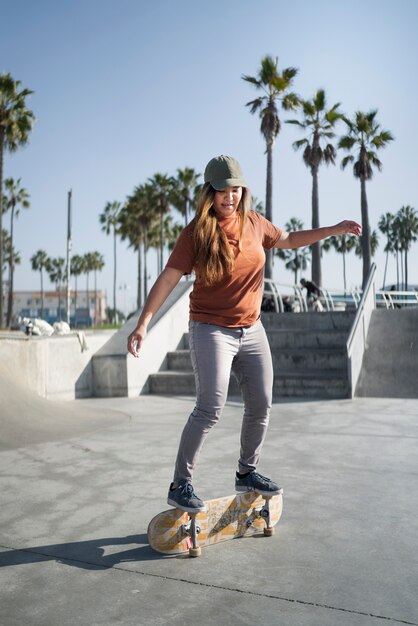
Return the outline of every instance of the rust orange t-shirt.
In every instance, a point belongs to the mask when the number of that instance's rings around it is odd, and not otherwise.
[[[247,215],[240,252],[238,247],[239,241],[240,218],[237,212],[232,216],[218,221],[235,251],[235,266],[232,275],[228,275],[211,287],[204,286],[199,280],[195,281],[190,297],[190,320],[204,322],[225,327],[253,326],[260,316],[263,286],[263,279],[265,260],[265,249],[271,249],[280,239],[284,232],[254,210],[250,211]],[[195,218],[182,231],[165,266],[180,270],[189,275],[193,271],[195,260],[195,249],[193,233],[195,225]]]

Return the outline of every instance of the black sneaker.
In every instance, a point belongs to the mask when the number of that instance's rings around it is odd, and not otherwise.
[[[284,490],[270,479],[263,476],[254,471],[241,478],[237,473],[235,480],[235,490],[238,492],[256,492],[261,495],[266,496],[272,496],[282,494]]]
[[[194,492],[193,485],[186,480],[181,480],[178,485],[177,488],[173,489],[173,482],[170,486],[167,502],[170,505],[186,512],[193,513],[206,510],[206,507],[203,501],[198,498]]]

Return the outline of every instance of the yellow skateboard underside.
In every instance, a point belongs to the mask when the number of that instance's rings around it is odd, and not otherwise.
[[[198,542],[200,548],[228,540],[253,534],[257,532],[262,532],[267,524],[259,514],[265,503],[265,498],[255,493],[243,493],[211,500],[205,502],[207,510],[196,515],[196,523],[199,527]],[[184,531],[184,527],[191,522],[188,514],[174,508],[161,513],[152,519],[148,528],[148,542],[153,549],[166,555],[179,554],[188,552],[191,545],[190,539]],[[283,505],[282,494],[270,498],[269,502],[270,510],[270,525],[274,526],[280,519]]]

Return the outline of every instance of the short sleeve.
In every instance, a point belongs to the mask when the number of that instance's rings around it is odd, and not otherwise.
[[[193,232],[193,224],[192,222],[182,230],[179,236],[172,252],[165,266],[183,271],[184,274],[191,274],[195,263],[195,250]]]
[[[261,223],[263,239],[262,240],[262,244],[265,249],[270,249],[274,247],[281,238],[284,231],[278,227],[274,225],[268,220],[263,216],[259,214],[260,223]]]

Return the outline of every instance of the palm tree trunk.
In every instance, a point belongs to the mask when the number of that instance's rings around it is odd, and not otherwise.
[[[316,167],[312,169],[312,229],[319,228],[319,207],[318,184],[318,168]],[[322,285],[321,260],[321,246],[320,242],[316,242],[311,246],[312,254],[312,281],[316,283],[320,288]]]
[[[397,277],[397,290],[399,290],[399,253],[397,249],[396,252],[396,259]]]
[[[404,287],[404,256],[402,248],[400,251],[401,259],[400,263],[401,271],[401,288],[403,291]]]
[[[189,225],[188,224],[188,216],[189,210],[188,212],[189,202],[190,202],[188,198],[186,198],[185,203],[185,226]],[[189,281],[190,278],[189,275],[186,275],[186,281]]]
[[[273,182],[273,142],[267,142],[267,164],[266,187],[266,218],[272,222],[272,204]],[[266,251],[265,277],[271,279],[273,276],[273,250],[271,249]]]
[[[405,260],[404,258],[405,264],[405,291],[408,291],[408,271],[407,252],[407,248],[405,248]]]
[[[143,245],[141,241],[138,246],[138,266],[137,273],[138,271],[137,280],[137,310],[140,310],[142,307],[142,257],[141,259],[142,253],[142,247]]]
[[[164,235],[164,227],[163,212],[161,208],[160,223],[160,245],[159,266],[159,273],[161,273],[163,268],[163,255]]]
[[[368,206],[366,190],[366,180],[362,175],[361,180],[361,205],[362,227],[362,234],[361,239],[363,262],[363,276],[362,287],[365,288],[368,277],[370,271],[371,263],[370,232],[368,213]]]
[[[43,277],[42,266],[40,270],[41,286],[41,319],[43,319],[44,303],[43,281]]]
[[[148,243],[147,232],[145,229],[144,234],[144,301],[145,301],[148,295],[148,286],[147,267],[147,261]]]
[[[61,281],[59,281],[58,284],[58,318],[61,323],[62,318],[61,313]]]
[[[14,269],[13,246],[14,224],[14,214],[15,206],[12,204],[11,211],[10,236],[10,246],[11,250],[9,268],[9,281],[8,302],[6,324],[8,328],[10,325],[13,312],[13,281]]]
[[[2,224],[3,222],[3,173],[4,151],[4,127],[0,125],[0,329],[3,325],[3,294],[4,296],[3,287],[3,261],[4,253],[3,228]]]
[[[97,271],[98,270],[94,269],[94,287],[95,299],[95,303],[94,316],[93,325],[96,326],[98,318],[97,310],[98,308],[97,289]]]
[[[13,313],[13,270],[14,266],[13,261],[13,253],[12,253],[9,265],[9,282],[8,297],[8,301],[6,317],[6,327],[10,327]]]
[[[386,255],[385,267],[384,272],[383,283],[383,287],[382,285],[383,289],[386,283],[386,279],[387,271],[388,264],[389,250],[387,250]],[[388,243],[389,245],[389,242]]]
[[[87,271],[86,274],[86,289],[87,309],[87,324],[90,318],[90,312],[89,293],[89,271]]]
[[[344,251],[342,252],[343,258],[343,273],[344,291],[344,295],[346,295],[346,264],[345,253]]]
[[[74,327],[77,328],[77,275],[75,275],[75,285],[74,304]]]
[[[115,227],[113,227],[114,233],[114,266],[113,287],[113,323],[116,323],[116,291],[117,273],[117,269],[116,248],[116,231]]]

